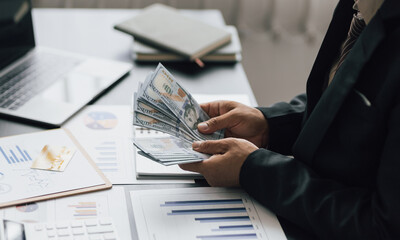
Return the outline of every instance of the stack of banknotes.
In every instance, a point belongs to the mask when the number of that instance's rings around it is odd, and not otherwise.
[[[221,130],[209,135],[204,135],[197,130],[197,125],[209,119],[209,117],[201,108],[194,98],[179,84],[171,73],[160,63],[155,71],[148,74],[144,83],[139,83],[138,91],[134,95],[133,125],[156,130],[171,135],[167,137],[151,138],[134,138],[133,141],[136,147],[140,149],[138,153],[164,165],[170,165],[201,161],[208,158],[209,155],[198,153],[192,149],[191,144],[193,141],[208,140],[216,140],[224,137],[224,131]]]

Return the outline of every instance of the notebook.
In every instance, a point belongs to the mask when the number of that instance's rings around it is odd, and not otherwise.
[[[242,49],[239,37],[237,30],[234,26],[226,26],[223,28],[231,34],[231,42],[224,46],[202,57],[202,61],[207,62],[236,62],[241,61],[242,56],[241,53]],[[186,59],[184,56],[172,53],[173,52],[159,50],[159,49],[152,47],[139,41],[134,41],[132,49],[132,56],[134,60],[139,61],[147,62],[154,61],[185,61]]]
[[[149,45],[184,56],[192,60],[199,58],[231,41],[231,34],[226,30],[210,25],[198,20],[180,14],[176,9],[160,4],[155,4],[146,8],[138,15],[116,25],[113,27],[116,29],[134,36],[136,40],[144,42]]]

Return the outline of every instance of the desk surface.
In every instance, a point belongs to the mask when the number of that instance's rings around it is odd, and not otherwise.
[[[38,46],[50,47],[92,56],[117,60],[132,63],[130,52],[132,45],[132,38],[127,35],[113,29],[113,25],[136,14],[139,10],[127,10],[51,9],[34,9],[33,16],[36,42]],[[249,94],[252,104],[257,104],[241,63],[232,65],[208,65],[203,70],[192,64],[182,64],[176,65],[166,64],[166,66],[191,93],[240,94]],[[133,92],[137,90],[137,83],[144,80],[148,72],[155,69],[157,64],[139,64],[133,63],[133,68],[130,74],[92,104],[122,105],[130,103]],[[10,120],[0,117],[0,136],[4,136],[37,131],[44,128]],[[216,19],[220,17],[219,11],[207,10],[208,14]]]
[[[133,68],[130,74],[92,104],[114,105],[126,105],[130,103],[133,92],[137,90],[137,83],[144,80],[147,73],[155,68],[156,64],[142,64],[132,63],[130,53],[132,42],[131,37],[113,29],[113,25],[136,14],[139,10],[122,10],[56,9],[34,9],[33,16],[36,42],[38,46],[51,47],[93,56],[129,62],[133,64]],[[203,70],[192,64],[186,64],[166,65],[171,72],[176,76],[189,91],[193,93],[238,94],[248,94],[253,105],[257,104],[241,63],[230,65],[208,65]],[[0,137],[43,130],[43,127],[31,125],[0,117]],[[183,187],[194,186],[193,184],[180,184],[176,185],[151,186],[135,185],[125,186],[128,202],[129,202],[129,189],[137,189]],[[128,204],[129,216],[134,240],[136,237],[136,231],[132,213],[131,204]],[[224,21],[218,11],[207,10],[207,13],[218,21]]]

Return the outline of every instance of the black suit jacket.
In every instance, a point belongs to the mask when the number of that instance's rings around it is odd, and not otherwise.
[[[279,103],[267,108],[260,108],[268,122],[270,129],[268,149],[260,149],[249,155],[242,167],[240,175],[240,182],[243,188],[264,205],[281,217],[316,235],[321,239],[400,239],[400,49],[400,0],[386,0],[360,36],[328,88],[324,92],[323,87],[326,76],[339,52],[340,46],[346,37],[353,13],[354,0],[340,0],[307,82],[307,94],[298,96],[289,103]]]

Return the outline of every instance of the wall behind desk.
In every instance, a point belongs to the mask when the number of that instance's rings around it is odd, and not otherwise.
[[[333,12],[338,0],[166,0],[162,1],[148,0],[33,0],[34,7],[61,8],[142,8],[156,2],[160,2],[177,8],[188,9],[218,9],[222,12],[227,24],[236,25],[239,31],[243,48],[243,64],[249,80],[259,105],[266,106],[278,101],[287,101],[297,94],[305,91],[306,80],[331,18]]]

